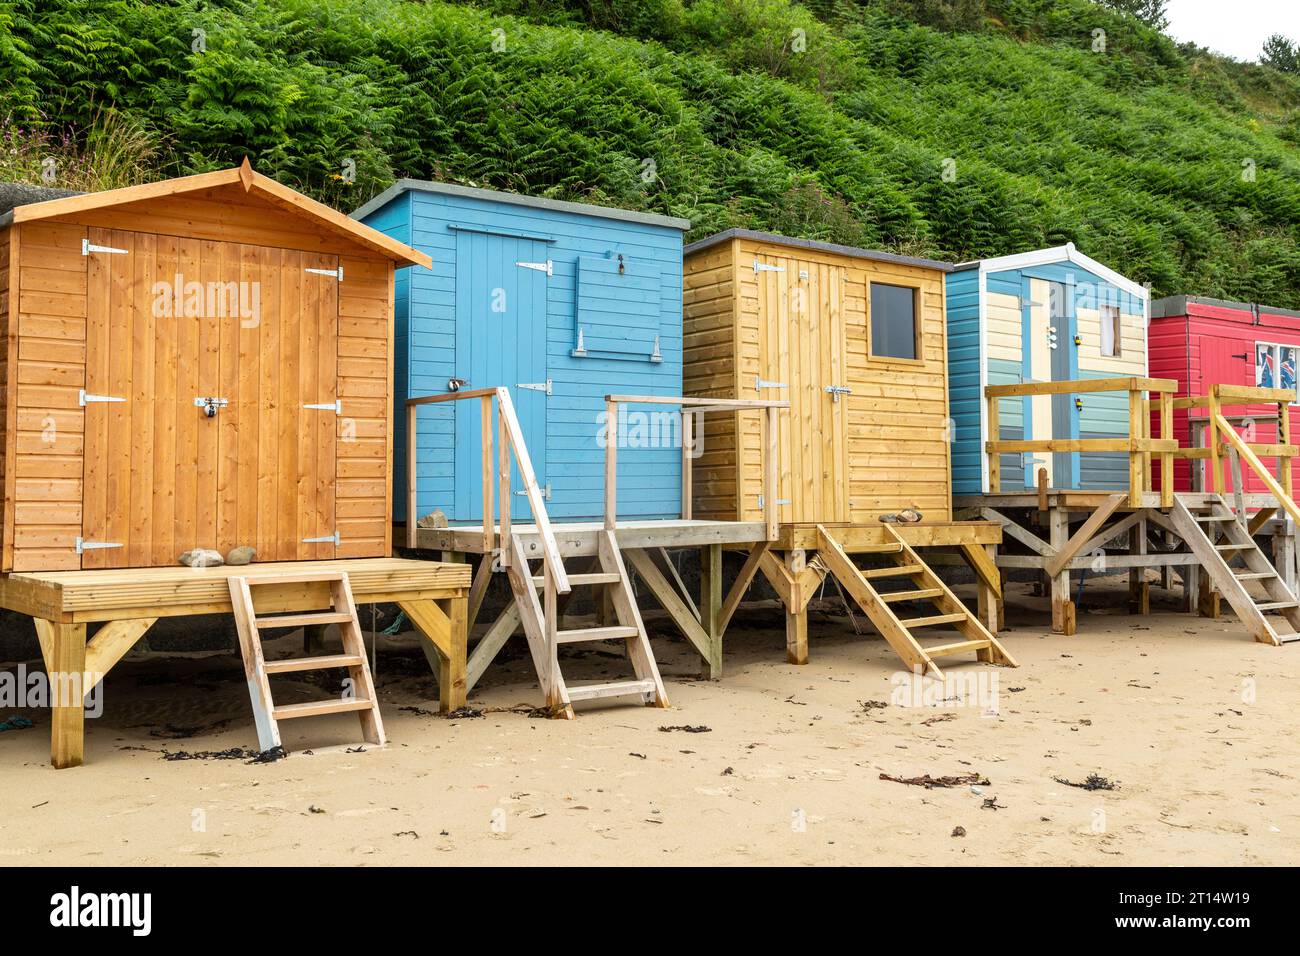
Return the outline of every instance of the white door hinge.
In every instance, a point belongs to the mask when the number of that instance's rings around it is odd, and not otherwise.
[[[757,376],[755,386],[755,391],[761,391],[765,389],[783,389],[788,388],[787,383],[776,381],[766,380]]]
[[[791,500],[779,498],[775,501],[778,506],[787,505],[791,505]],[[758,497],[758,505],[760,509],[765,507],[765,496],[761,493]]]
[[[753,269],[756,274],[760,272],[785,272],[785,267],[762,263],[755,259],[753,263]]]
[[[552,380],[548,378],[546,381],[538,383],[517,383],[516,387],[520,389],[525,389],[544,392],[548,396],[552,395]]]
[[[83,238],[82,243],[82,256],[88,256],[93,253],[116,254],[120,254],[124,255],[129,254],[129,250],[106,246],[102,246],[93,244],[87,239]]]
[[[527,262],[517,261],[516,266],[543,272],[549,277],[553,277],[553,261],[549,259],[543,262]]]
[[[583,329],[579,326],[578,330],[577,345],[571,352],[571,357],[584,357],[587,353],[585,348],[584,335]]]
[[[654,341],[653,351],[649,359],[652,362],[657,363],[661,363],[663,360],[660,347],[660,337],[656,334]]]
[[[343,268],[341,265],[335,269],[328,269],[306,268],[303,270],[307,273],[333,277],[342,282],[344,277]]]
[[[318,410],[333,410],[336,414],[341,415],[341,399],[337,399],[331,403],[305,403],[301,406],[305,409]]]
[[[120,548],[123,547],[123,543],[90,541],[78,536],[75,540],[75,548],[77,554],[82,554],[88,551]]]
[[[124,403],[128,400],[124,397],[104,395],[99,395],[88,393],[82,388],[79,392],[79,405],[83,407],[91,403]]]
[[[547,501],[551,500],[552,494],[552,487],[550,482],[548,482],[540,488],[542,498]],[[515,496],[527,497],[527,490],[519,490],[514,492]]]
[[[315,537],[309,537],[301,539],[302,543],[331,543],[337,546],[340,544],[340,534],[336,530],[333,534],[325,536]]]

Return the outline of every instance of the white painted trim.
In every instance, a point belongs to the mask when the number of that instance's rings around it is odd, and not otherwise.
[[[978,459],[980,463],[981,487],[984,494],[990,493],[990,478],[987,457],[985,453],[985,442],[989,440],[985,389],[988,385],[987,308],[987,275],[981,267],[978,274],[978,309],[979,341],[979,389],[977,398],[980,426],[980,440],[978,446]]]
[[[1149,290],[1088,256],[1078,251],[1072,243],[1062,246],[978,261],[980,273],[1010,271],[1036,266],[1068,261],[1075,264],[1149,304],[1150,296]]]

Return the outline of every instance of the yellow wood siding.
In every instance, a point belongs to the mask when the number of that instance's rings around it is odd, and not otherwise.
[[[701,383],[726,381],[723,320],[729,309],[719,298],[732,294],[731,368],[738,397],[787,398],[793,406],[783,417],[780,470],[782,497],[791,499],[780,511],[782,522],[876,522],[881,513],[915,506],[930,520],[951,519],[943,273],[926,268],[865,260],[823,251],[736,238],[686,258],[687,337],[684,378],[687,395],[717,395]],[[695,481],[695,516],[760,520],[762,481],[762,414],[739,415],[738,448],[708,449],[708,482]],[[918,289],[921,357],[914,361],[869,356],[869,284],[873,281]],[[692,331],[705,332],[690,293],[706,286],[715,291],[709,306],[716,338],[706,356],[689,349]],[[741,498],[739,515],[718,505],[738,480]],[[824,390],[827,385],[845,385],[853,392],[836,404]],[[786,389],[754,390],[758,378],[786,382]],[[754,261],[786,270],[755,272]],[[807,295],[804,314],[790,306]]]

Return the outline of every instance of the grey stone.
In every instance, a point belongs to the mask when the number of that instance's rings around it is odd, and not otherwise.
[[[180,554],[179,560],[182,564],[191,567],[200,568],[221,566],[225,561],[219,551],[208,549],[194,549]]]
[[[225,564],[235,566],[249,565],[252,562],[256,554],[255,549],[249,546],[240,546],[229,551],[225,557]]]

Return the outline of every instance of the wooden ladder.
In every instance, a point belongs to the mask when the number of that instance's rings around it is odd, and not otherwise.
[[[266,751],[282,745],[278,724],[280,720],[354,711],[360,718],[363,740],[382,747],[385,739],[381,716],[347,573],[340,571],[313,571],[229,577],[229,587],[261,751]],[[338,624],[343,644],[343,654],[269,661],[264,659],[261,631],[331,624]],[[272,702],[269,675],[335,668],[347,670],[351,681],[349,694],[337,698],[283,705]],[[259,616],[255,608],[252,589],[256,586],[327,583],[332,601],[329,610]]]
[[[560,629],[561,610],[556,589],[544,559],[540,575],[533,575],[518,535],[511,535],[508,575],[548,707],[556,717],[574,718],[573,701],[612,698],[632,698],[645,705],[668,707],[668,699],[613,531],[599,531],[597,571],[580,574],[567,574],[569,585],[593,587],[607,591],[619,624],[579,629]],[[621,681],[579,684],[568,684],[559,667],[558,648],[563,644],[599,642],[612,640],[623,641],[634,677]]]
[[[858,568],[824,526],[818,525],[818,556],[872,622],[887,642],[909,668],[941,678],[943,674],[933,659],[973,651],[980,662],[1018,667],[1014,659],[992,633],[978,620],[892,527],[885,524],[890,541],[867,550],[888,556],[893,565],[867,570]],[[945,625],[955,628],[965,639],[957,642],[922,645],[914,633],[924,628]],[[937,614],[900,618],[894,611],[895,604],[913,602],[931,602]],[[900,578],[910,578],[911,589],[881,591],[877,589],[875,582]]]
[[[1238,616],[1259,642],[1278,645],[1300,640],[1300,604],[1244,526],[1245,515],[1234,513],[1220,496],[1186,496],[1177,494],[1170,514],[1175,528]],[[1249,582],[1256,582],[1266,593],[1263,599],[1257,599],[1248,588]]]

